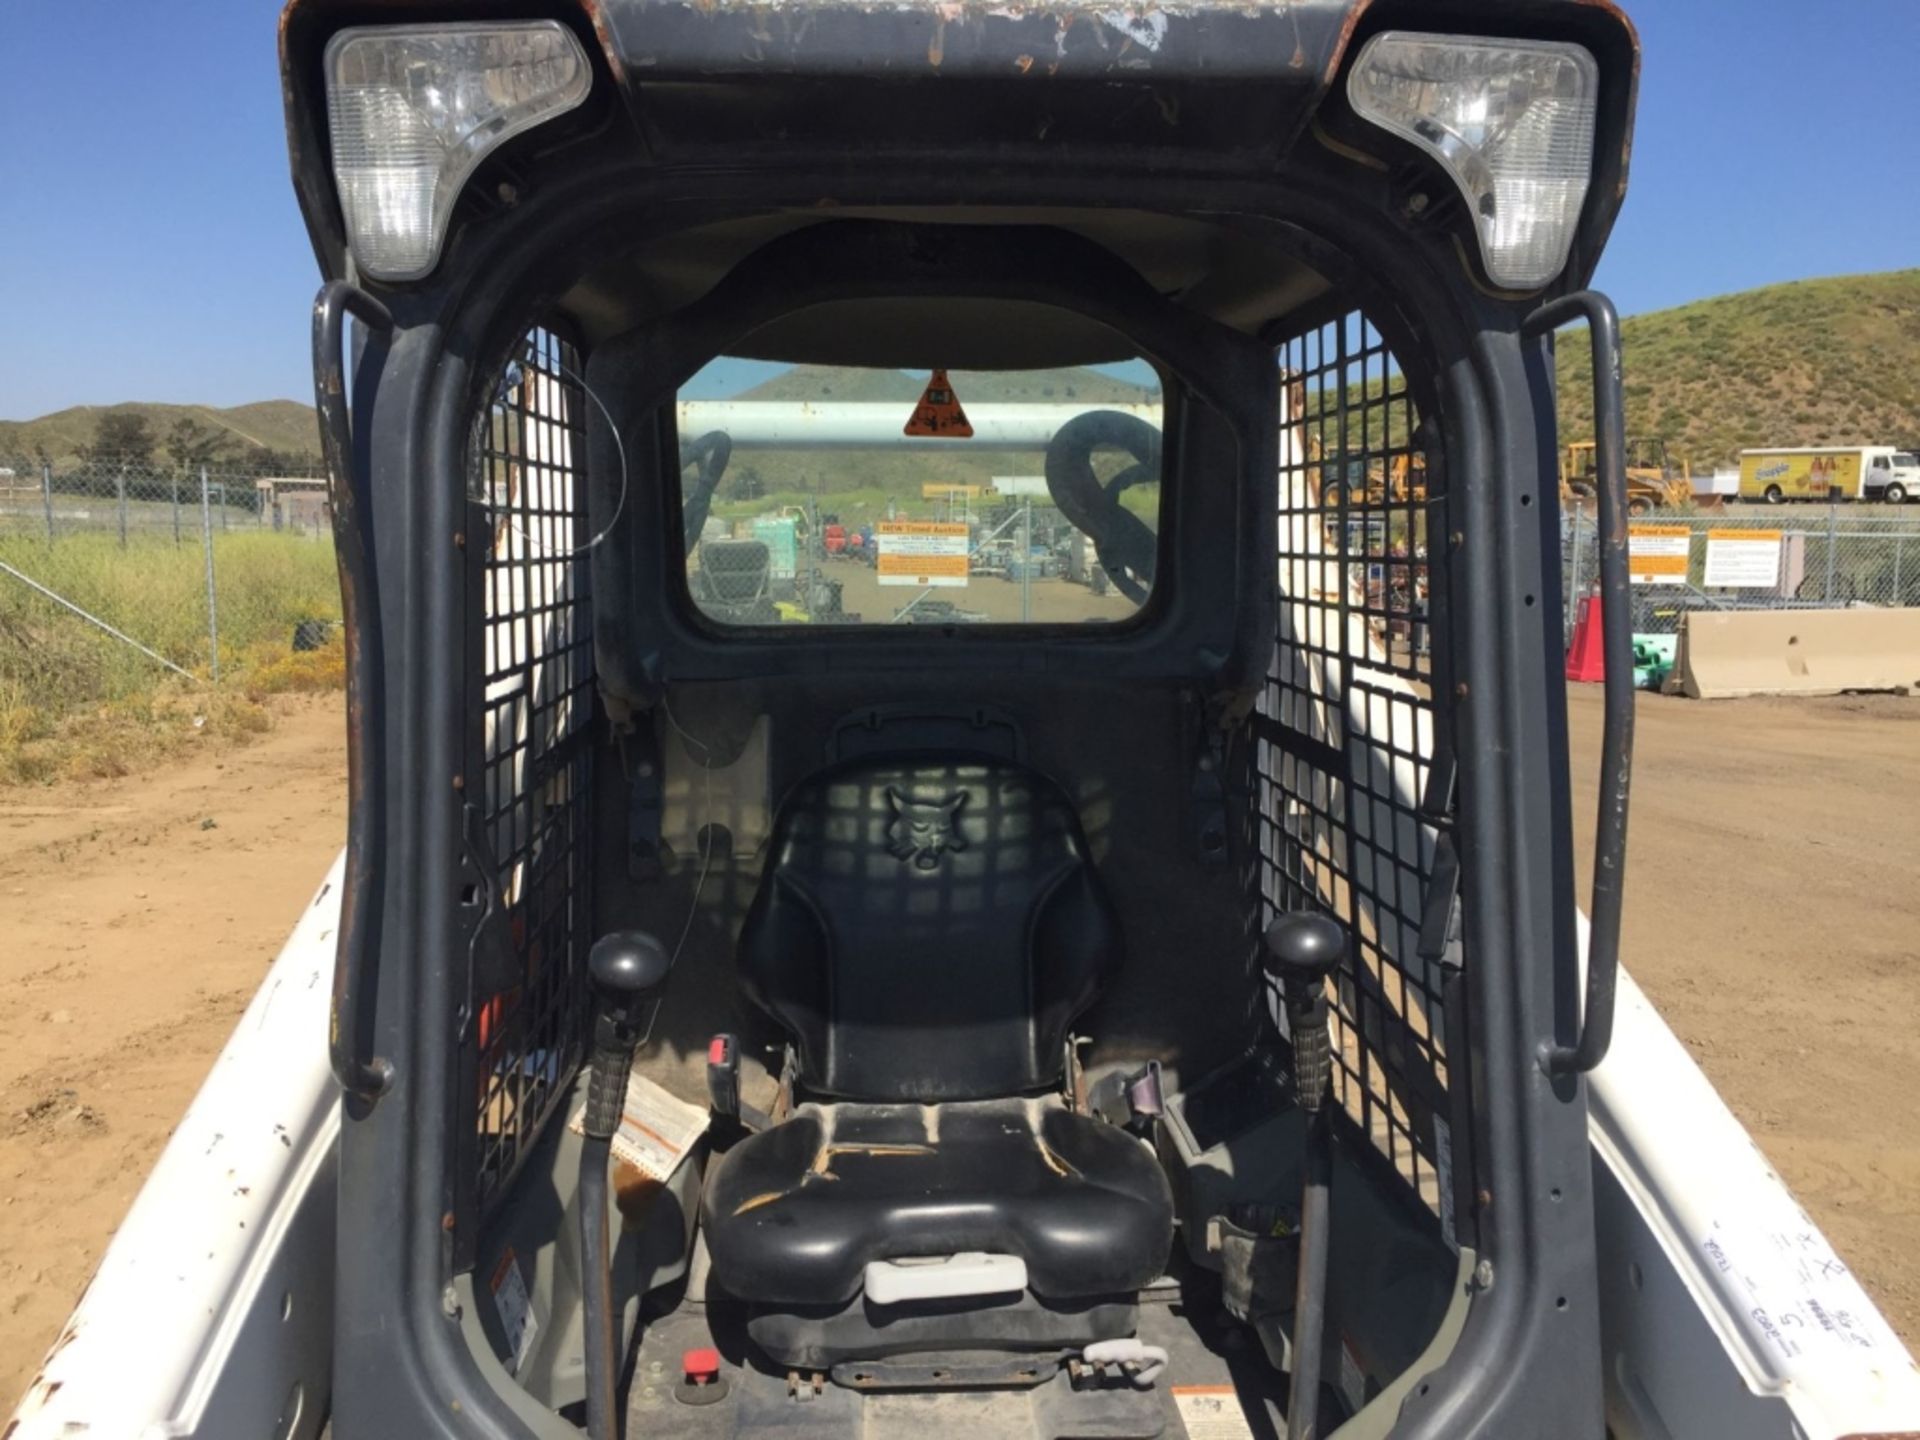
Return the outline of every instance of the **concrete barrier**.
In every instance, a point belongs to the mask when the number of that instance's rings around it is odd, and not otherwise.
[[[1754,695],[1823,695],[1854,691],[1894,691],[1911,694],[1920,689],[1920,609],[1849,609],[1718,612],[1692,611],[1682,615],[1676,661],[1665,690],[1695,698],[1726,698]]]

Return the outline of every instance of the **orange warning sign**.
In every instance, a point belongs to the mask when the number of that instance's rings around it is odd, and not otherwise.
[[[972,438],[974,431],[943,369],[935,369],[921,397],[903,431],[903,435],[914,437]]]
[[[920,587],[963,587],[969,582],[970,534],[968,525],[958,522],[915,522],[893,521],[876,524],[876,581],[881,585],[912,585]]]

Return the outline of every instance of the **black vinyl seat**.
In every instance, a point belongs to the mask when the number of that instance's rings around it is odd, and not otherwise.
[[[1135,1293],[1158,1275],[1167,1255],[1171,1211],[1166,1182],[1153,1156],[1125,1131],[1069,1112],[1059,1100],[1014,1100],[936,1106],[802,1106],[791,1119],[740,1146],[716,1172],[705,1199],[714,1270],[730,1292],[764,1302],[800,1306],[844,1302],[858,1295],[868,1261],[977,1251],[1016,1255],[1025,1262],[1031,1291],[1054,1301],[1080,1301]]]
[[[1059,788],[1027,769],[1000,760],[864,758],[824,772],[797,787],[780,809],[765,878],[741,932],[743,991],[789,1034],[801,1102],[788,1120],[740,1142],[711,1167],[701,1210],[715,1280],[724,1291],[760,1307],[842,1306],[859,1295],[869,1262],[976,1252],[1020,1258],[1033,1300],[1130,1325],[1132,1294],[1162,1272],[1172,1238],[1172,1195],[1156,1158],[1133,1136],[1068,1108],[1060,1094],[1069,1031],[1119,959],[1119,927],[1087,857],[1077,815]],[[942,1344],[967,1343],[965,1319],[942,1330]]]

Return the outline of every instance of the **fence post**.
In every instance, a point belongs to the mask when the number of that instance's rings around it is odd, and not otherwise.
[[[1901,587],[1904,532],[1896,531],[1894,537],[1895,541],[1894,560],[1892,579],[1892,598],[1891,603],[1895,606],[1904,606],[1902,585]]]
[[[174,472],[171,482],[171,504],[173,537],[177,547],[181,542],[180,492],[178,472]]]
[[[1828,522],[1824,601],[1828,605],[1833,604],[1836,567],[1836,552],[1838,507],[1830,492]]]
[[[1030,497],[1025,504],[1022,515],[1021,595],[1022,601],[1022,623],[1031,622],[1032,518],[1032,507]]]
[[[42,460],[43,499],[48,543],[53,544],[55,537],[55,524],[52,482],[52,468],[50,460]]]
[[[1563,647],[1570,646],[1581,592],[1581,576],[1582,544],[1584,537],[1584,512],[1576,505],[1572,517],[1572,545],[1567,596],[1563,611]]]
[[[211,679],[217,684],[219,676],[217,642],[217,610],[210,489],[205,465],[200,472],[207,601]]]
[[[116,472],[116,487],[119,541],[120,547],[124,550],[127,546],[127,516],[125,464]]]

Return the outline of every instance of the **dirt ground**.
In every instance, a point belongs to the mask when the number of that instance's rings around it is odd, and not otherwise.
[[[1920,1345],[1920,1001],[1920,886],[1913,857],[1920,856],[1920,700],[1879,696],[1708,702],[1642,693],[1637,708],[1623,943],[1625,964],[1911,1348]],[[1599,686],[1570,686],[1572,762],[1580,871],[1588,874],[1600,725]]]
[[[1910,1097],[1920,1052],[1920,885],[1911,877],[1920,839],[1920,702],[1877,698],[1707,703],[1645,695],[1640,699],[1625,939],[1629,967],[1910,1344],[1920,1339],[1920,1109]],[[23,1389],[172,1128],[344,836],[343,745],[337,699],[282,701],[273,731],[248,748],[209,750],[152,777],[0,793],[0,980],[13,1000],[0,1014],[0,1201],[8,1243],[0,1255],[0,1401]],[[1572,687],[1573,768],[1581,850],[1590,838],[1600,699],[1593,687]]]
[[[275,701],[273,729],[249,746],[211,748],[154,774],[116,781],[0,790],[0,986],[10,1002],[0,1009],[0,1352],[0,1402],[10,1410],[78,1297],[121,1217],[345,836],[344,733],[338,696]]]

